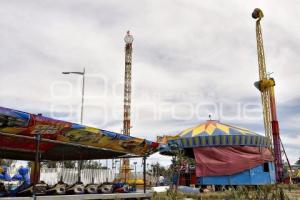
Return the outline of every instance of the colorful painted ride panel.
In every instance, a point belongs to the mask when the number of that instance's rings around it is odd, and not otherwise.
[[[0,107],[0,132],[34,137],[35,134],[40,133],[43,139],[48,139],[68,143],[79,144],[87,147],[101,148],[126,154],[142,155],[149,154],[156,151],[158,144],[144,139],[136,138],[116,133],[95,128],[49,118],[40,115],[36,115],[10,109],[6,108]],[[23,141],[22,143],[18,142],[18,139],[11,137],[11,140],[3,140],[0,135],[0,149],[11,149],[19,151],[34,151],[36,146],[34,141]],[[46,151],[50,151],[58,144],[52,143],[43,143],[41,146],[41,152]]]

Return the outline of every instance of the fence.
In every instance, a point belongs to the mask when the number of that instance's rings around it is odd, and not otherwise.
[[[68,184],[73,184],[77,182],[78,178],[78,170],[75,168],[41,168],[40,180],[41,180],[50,185],[54,185],[55,184],[60,180],[62,175],[62,177],[64,182]],[[81,181],[85,184],[93,183],[92,182],[93,177],[94,179],[94,183],[102,183],[108,181],[108,182],[112,182],[115,178],[119,178],[124,177],[124,174],[122,174],[116,173],[116,170],[106,169],[82,169],[81,172]],[[141,172],[132,172],[128,174],[127,175],[127,180],[130,179],[143,179],[143,173]],[[17,173],[18,168],[14,167],[9,167],[8,169],[8,173],[12,176]],[[154,183],[157,181],[155,177],[147,175],[147,183]]]
[[[52,185],[56,184],[60,179],[62,175],[62,177],[64,182],[68,184],[72,184],[78,181],[78,171],[77,169],[61,168],[42,168],[41,171],[40,180],[44,180],[47,184]],[[94,182],[97,183],[102,183],[108,181],[110,182],[114,180],[115,176],[115,174],[112,170],[106,169],[82,169],[81,172],[81,181],[85,184],[92,183],[92,179],[94,178]]]

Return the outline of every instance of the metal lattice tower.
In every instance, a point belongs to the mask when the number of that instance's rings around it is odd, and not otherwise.
[[[130,135],[130,124],[131,104],[131,78],[132,58],[132,47],[133,37],[131,36],[129,31],[127,31],[127,34],[124,39],[125,43],[126,43],[125,48],[125,73],[124,92],[124,110],[123,129],[123,134],[128,135]]]
[[[257,47],[259,74],[259,81],[264,82],[262,81],[267,82],[269,79],[266,68],[265,57],[263,42],[262,31],[260,22],[263,16],[263,13],[259,10],[255,10],[252,15],[253,15],[253,18],[257,19],[256,24],[256,31]],[[256,82],[256,86],[261,92],[261,97],[263,108],[264,125],[265,129],[265,136],[267,137],[272,149],[272,131],[271,120],[270,97],[270,90],[266,88],[268,88],[269,87],[262,88],[260,89],[259,86],[260,82]]]
[[[277,117],[275,98],[274,89],[275,83],[274,79],[269,77],[267,73],[265,59],[264,48],[263,43],[262,30],[260,22],[264,16],[262,10],[256,8],[252,14],[252,16],[256,21],[256,29],[257,49],[259,69],[259,80],[254,84],[261,93],[261,97],[263,108],[264,125],[265,129],[265,134],[268,139],[270,144],[270,148],[273,152],[275,160],[275,166],[276,178],[277,182],[281,182],[283,177],[283,165],[282,160],[280,138],[279,125]]]
[[[130,121],[131,113],[131,79],[132,59],[132,46],[133,38],[129,31],[127,31],[127,33],[124,39],[125,43],[125,70],[124,91],[124,105],[123,134],[128,135],[130,135],[130,131],[131,125]],[[124,178],[125,182],[126,182],[128,175],[130,171],[130,164],[129,159],[124,159],[123,161],[122,170],[122,174],[124,174]]]

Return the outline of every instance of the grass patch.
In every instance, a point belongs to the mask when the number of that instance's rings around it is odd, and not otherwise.
[[[152,199],[155,200],[182,200],[188,198],[195,200],[296,200],[300,199],[300,187],[296,185],[268,185],[264,186],[252,187],[247,187],[241,186],[234,189],[232,188],[224,192],[212,192],[196,194],[191,194],[187,193],[177,192],[170,190],[164,193],[155,193]]]

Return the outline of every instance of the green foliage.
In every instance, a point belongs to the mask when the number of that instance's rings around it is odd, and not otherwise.
[[[173,190],[168,190],[167,192],[163,193],[155,193],[153,196],[152,200],[182,200],[185,198],[189,198],[195,200],[223,200],[228,198],[228,194],[222,193],[224,192],[206,193],[198,194],[188,193],[176,192]]]
[[[231,188],[224,192],[213,192],[194,194],[178,192],[174,190],[169,190],[164,193],[155,193],[152,199],[155,200],[182,200],[185,198],[190,198],[194,200],[252,200],[293,200],[299,199],[300,195],[300,187],[295,185],[292,186],[292,191],[288,193],[287,189],[288,185],[264,185],[266,186],[248,187],[242,186],[235,188],[237,189]]]
[[[275,200],[289,200],[289,197],[286,195],[281,187],[279,187],[272,185],[268,185],[270,186],[259,186],[254,190],[249,190],[249,188],[245,187],[239,187],[235,190],[232,190],[231,197],[231,199],[236,200],[266,200],[270,199]]]
[[[178,193],[173,190],[168,190],[167,192],[163,193],[155,193],[153,196],[152,200],[181,200],[186,196],[182,193]]]
[[[81,168],[84,169],[106,169],[106,167],[103,167],[100,162],[93,160],[86,160],[81,162]],[[43,161],[45,162],[41,162],[41,167],[46,168],[56,168],[58,164],[59,165],[62,166],[62,164],[61,162],[51,161]],[[63,161],[63,164],[64,168],[75,168],[78,161]]]
[[[156,163],[152,165],[151,166],[151,173],[155,176],[159,176],[161,174],[166,177],[170,175],[171,174],[168,169],[164,168],[166,167],[160,165],[158,161],[157,163]]]
[[[86,160],[88,161],[84,161],[82,166],[83,170],[84,168],[89,169],[105,169],[108,167],[103,167],[101,163],[97,161],[91,160]]]
[[[296,162],[295,164],[298,165],[300,165],[300,156],[299,158]]]
[[[0,159],[0,166],[4,165],[5,166],[10,166],[16,162],[15,160],[4,159]]]
[[[63,161],[63,164],[64,168],[75,168],[76,162],[77,161]]]
[[[61,162],[53,161],[45,161],[41,162],[41,167],[44,168],[54,168],[58,167],[59,166],[57,165],[62,166],[62,163]],[[63,161],[64,168],[75,168],[76,161]],[[31,166],[31,162],[29,162],[29,166]]]
[[[57,162],[53,161],[44,161],[46,162],[41,162],[41,167],[44,168],[56,168],[56,166]]]

